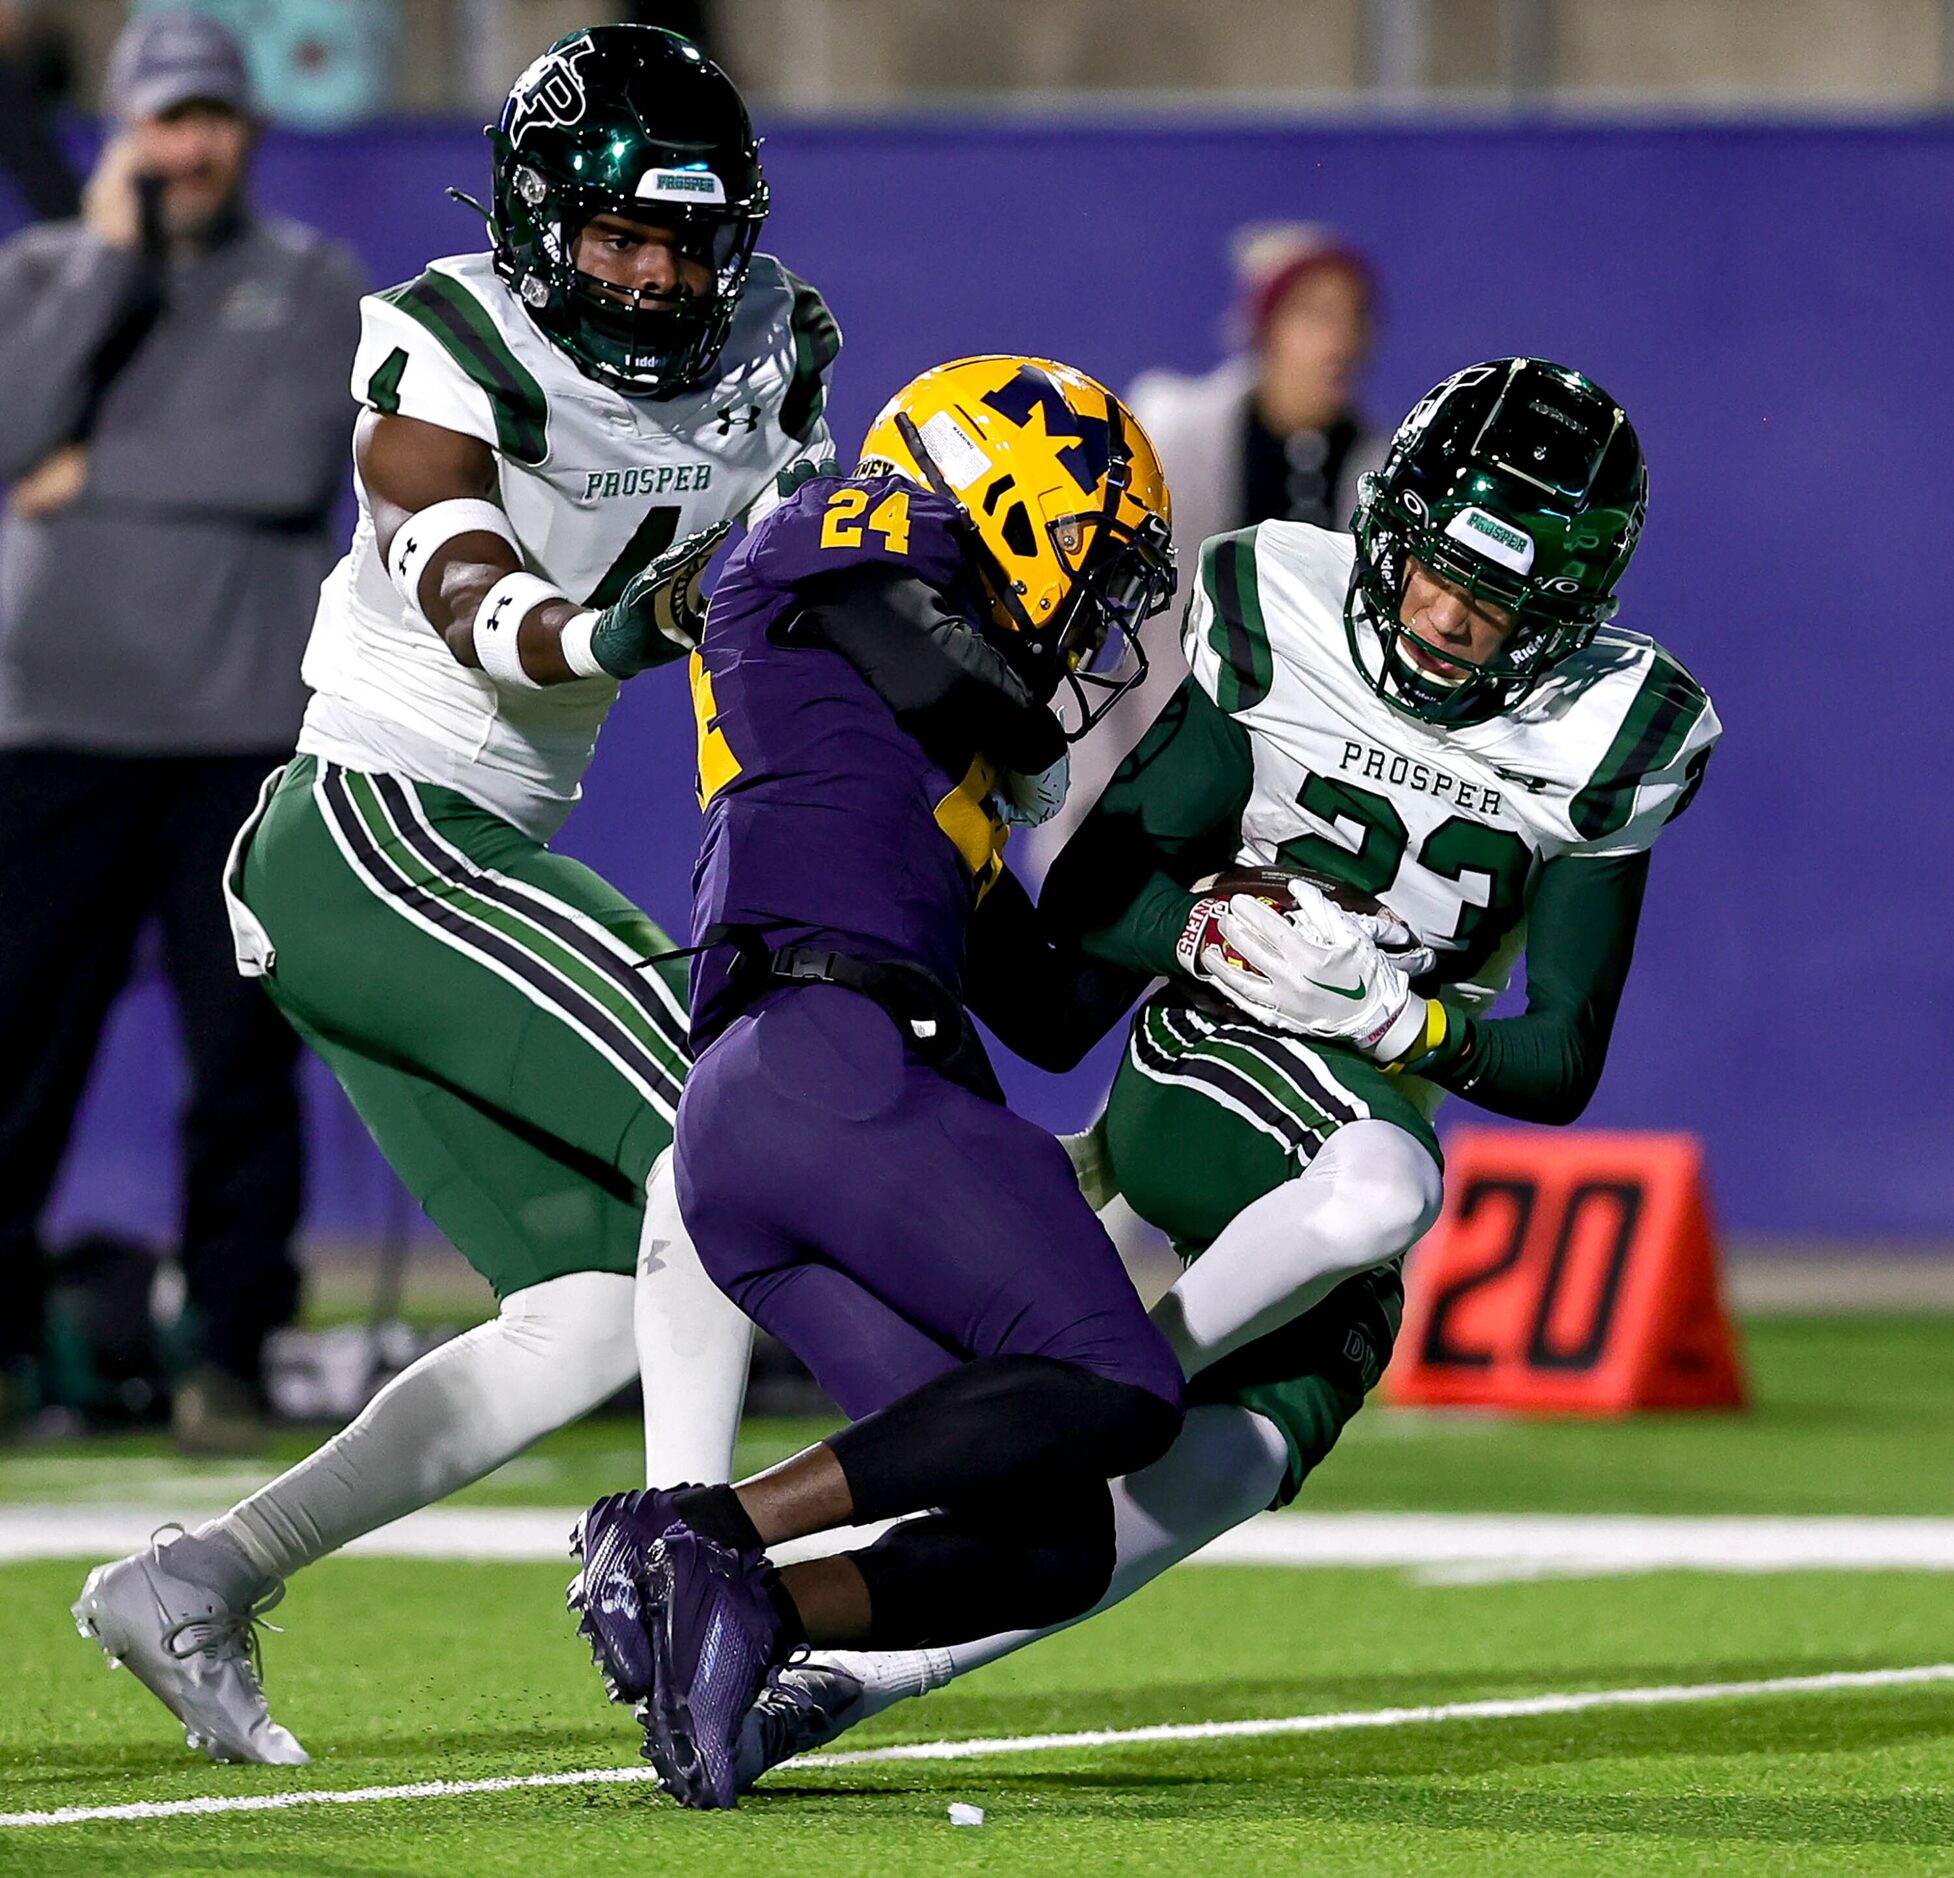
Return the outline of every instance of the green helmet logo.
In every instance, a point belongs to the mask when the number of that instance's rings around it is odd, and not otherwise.
[[[516,81],[497,124],[488,129],[496,171],[491,229],[496,270],[519,297],[537,326],[590,377],[632,396],[672,396],[709,382],[729,333],[769,198],[746,108],[728,77],[690,42],[657,28],[615,24],[587,29],[559,40]],[[606,213],[670,229],[681,255],[704,266],[712,284],[707,292],[667,294],[621,288],[576,267],[577,236],[593,218]]]
[[[1591,379],[1547,361],[1509,357],[1469,367],[1435,387],[1400,426],[1381,469],[1362,479],[1354,530],[1358,549],[1345,613],[1353,654],[1376,690],[1391,704],[1426,721],[1453,724],[1481,721],[1517,704],[1554,665],[1586,645],[1616,610],[1615,585],[1632,556],[1646,513],[1647,477],[1639,442],[1623,411]],[[1423,646],[1401,617],[1413,561],[1455,588],[1512,614],[1511,631],[1494,656],[1470,668],[1443,648],[1424,648],[1443,665],[1437,672],[1407,655],[1405,641]]]

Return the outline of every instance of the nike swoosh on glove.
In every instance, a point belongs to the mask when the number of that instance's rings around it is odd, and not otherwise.
[[[1215,920],[1227,949],[1211,945],[1202,956],[1203,975],[1244,1012],[1274,1028],[1348,1045],[1379,1062],[1391,1062],[1420,1041],[1425,1025],[1425,1000],[1414,995],[1405,974],[1389,962],[1350,917],[1323,900],[1320,907],[1300,898],[1294,912],[1283,914],[1251,896],[1236,895]]]
[[[702,585],[704,570],[730,530],[730,522],[722,522],[688,536],[663,552],[627,582],[618,600],[600,613],[591,630],[590,650],[600,667],[622,680],[687,654],[697,647],[707,611]]]

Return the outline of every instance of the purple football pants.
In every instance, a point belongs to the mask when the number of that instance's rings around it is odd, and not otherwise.
[[[798,1356],[852,1420],[881,1409],[964,1360],[999,1354],[1046,1356],[1179,1403],[1182,1383],[1175,1355],[1145,1313],[1104,1230],[1080,1193],[1065,1150],[1045,1131],[911,1059],[892,1020],[866,996],[825,984],[782,989],[739,1018],[707,1048],[687,1080],[676,1123],[676,1176],[681,1211],[708,1274],[745,1312]]]

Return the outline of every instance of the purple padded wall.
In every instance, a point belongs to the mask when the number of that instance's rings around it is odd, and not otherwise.
[[[1946,741],[1933,571],[1946,535],[1939,460],[1954,377],[1952,131],[1945,127],[1015,127],[946,125],[779,128],[766,147],[778,207],[764,243],[824,290],[848,337],[832,414],[846,448],[890,389],[931,361],[979,350],[1033,350],[1069,359],[1118,385],[1152,363],[1200,368],[1218,356],[1227,230],[1241,221],[1302,216],[1334,221],[1376,257],[1387,300],[1371,410],[1391,420],[1439,375],[1477,356],[1528,350],[1574,363],[1598,377],[1634,414],[1652,466],[1652,515],[1621,617],[1667,642],[1707,683],[1729,729],[1696,807],[1660,849],[1638,962],[1593,1123],[1700,1131],[1728,1225],[1751,1234],[1954,1237],[1954,1095],[1934,1070],[1954,998],[1927,942],[1947,904],[1937,759]],[[440,190],[485,183],[483,145],[465,128],[388,128],[332,139],[273,138],[263,157],[262,199],[353,240],[383,281],[477,241],[476,224]],[[692,844],[691,734],[682,682],[669,674],[632,686],[606,734],[586,801],[562,842],[679,926]],[[148,987],[126,1001],[62,1187],[61,1221],[108,1218],[165,1231],[175,1187],[167,1103],[175,1072],[159,993]],[[334,1095],[314,1102],[313,1220],[328,1231],[370,1230],[385,1183]],[[1008,1077],[1028,1111],[1058,1126],[1082,1123],[1111,1068],[1108,1051],[1073,1078]]]

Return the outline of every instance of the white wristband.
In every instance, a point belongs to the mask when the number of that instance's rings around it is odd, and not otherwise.
[[[1425,1033],[1428,999],[1413,995],[1383,1028],[1370,1038],[1360,1040],[1360,1045],[1379,1063],[1389,1063],[1407,1054]]]
[[[542,578],[520,570],[503,576],[483,597],[473,620],[473,646],[482,671],[500,686],[521,690],[538,690],[544,687],[522,667],[519,644],[520,625],[536,607],[546,602],[567,600],[567,596]]]
[[[516,549],[517,545],[507,514],[493,502],[480,499],[450,499],[430,505],[409,517],[395,533],[386,558],[388,574],[412,613],[426,619],[420,596],[421,583],[432,557],[460,535],[480,532],[494,534]]]
[[[592,647],[594,628],[600,617],[597,610],[586,610],[575,615],[560,627],[560,650],[565,662],[579,678],[610,676],[595,656]]]

